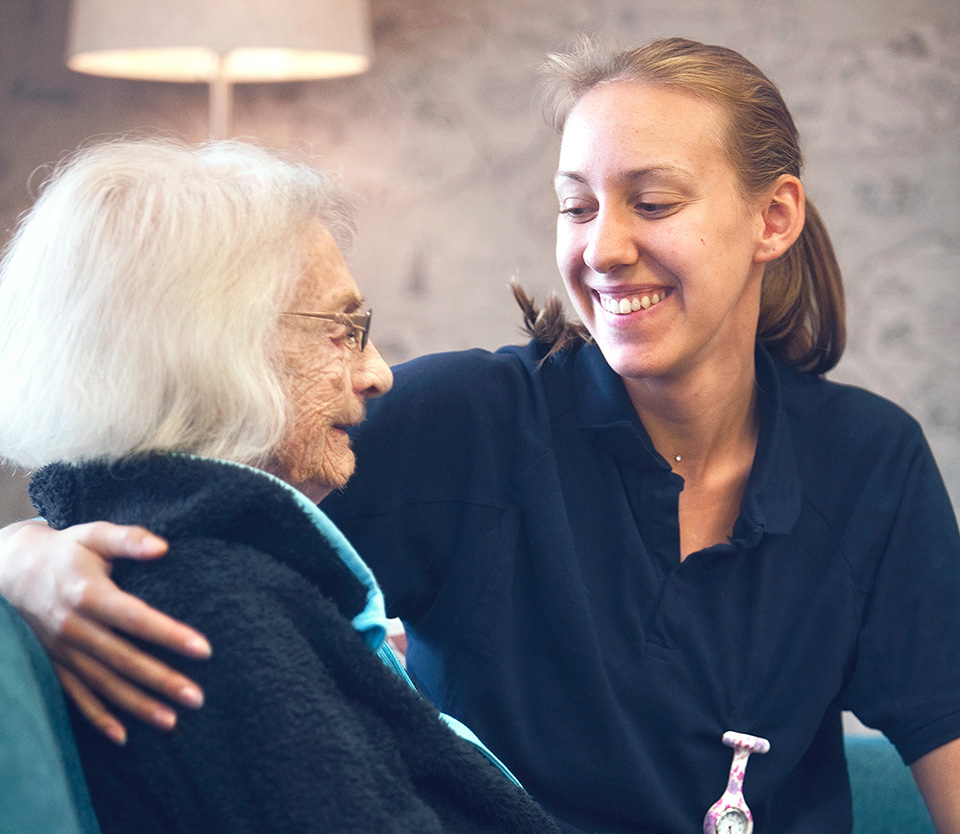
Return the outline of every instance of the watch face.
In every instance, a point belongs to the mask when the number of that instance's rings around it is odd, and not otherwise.
[[[744,813],[737,809],[733,808],[724,812],[720,817],[716,825],[716,830],[717,834],[745,834],[748,829],[748,822]]]

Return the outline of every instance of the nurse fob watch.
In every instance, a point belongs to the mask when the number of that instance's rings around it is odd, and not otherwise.
[[[742,788],[747,760],[752,753],[767,753],[771,747],[768,740],[750,735],[729,731],[723,734],[722,742],[735,750],[730,770],[727,788],[721,797],[708,811],[704,819],[703,834],[751,834],[753,830],[753,817],[743,797]]]

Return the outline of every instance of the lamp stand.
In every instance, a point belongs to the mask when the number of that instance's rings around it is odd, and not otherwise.
[[[223,55],[217,53],[215,66],[210,78],[209,87],[209,130],[211,139],[226,139],[231,135],[232,125],[232,85],[225,72],[225,63]]]

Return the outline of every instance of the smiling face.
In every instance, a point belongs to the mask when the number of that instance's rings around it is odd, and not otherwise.
[[[613,368],[627,379],[673,378],[703,370],[724,373],[730,362],[752,363],[764,260],[757,254],[764,226],[760,200],[750,203],[741,195],[735,170],[720,145],[725,123],[720,107],[681,90],[617,81],[591,90],[574,107],[564,125],[556,187],[560,209],[557,239],[557,261],[573,305]]]
[[[365,414],[365,399],[386,393],[392,385],[391,371],[370,341],[362,352],[350,338],[345,325],[308,318],[284,316],[282,320],[280,354],[291,418],[269,469],[317,502],[334,489],[345,485],[354,472],[355,460],[345,428],[361,422]],[[294,312],[355,313],[361,308],[362,298],[332,236],[320,222],[314,222],[307,231],[309,241],[302,280],[287,310]]]

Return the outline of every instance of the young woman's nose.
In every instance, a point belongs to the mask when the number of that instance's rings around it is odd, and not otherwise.
[[[603,274],[615,271],[618,267],[635,263],[640,255],[636,233],[636,219],[624,211],[604,208],[600,210],[588,229],[588,238],[583,257],[587,266],[595,272]]]

